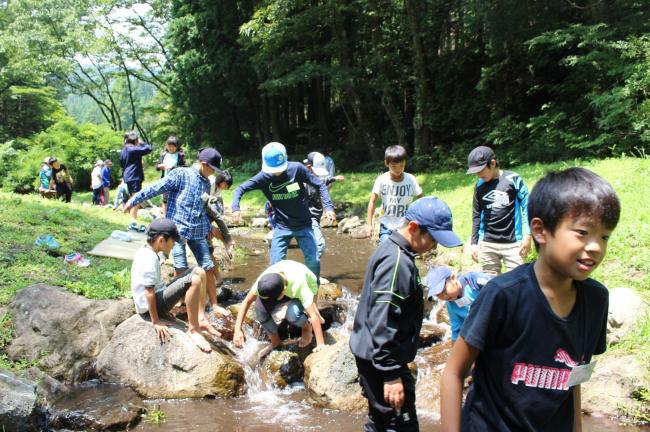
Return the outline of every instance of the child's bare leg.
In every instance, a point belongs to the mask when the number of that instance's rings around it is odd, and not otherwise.
[[[200,278],[201,283],[199,292],[198,311],[197,317],[198,319],[198,327],[200,330],[208,332],[211,335],[217,337],[221,337],[221,333],[216,330],[208,321],[205,316],[206,287],[206,281],[209,276],[202,268],[197,269],[197,274]]]
[[[140,208],[140,205],[134,205],[129,211],[132,221],[137,223],[137,213]]]
[[[302,332],[300,341],[298,342],[298,346],[302,348],[307,346],[312,342],[313,338],[312,326],[310,322],[309,323],[309,319],[302,328]]]
[[[201,274],[192,274],[191,285],[185,295],[185,301],[187,309],[188,322],[188,328],[187,333],[192,339],[199,349],[205,352],[210,352],[211,348],[208,342],[203,337],[200,332],[201,330],[198,316],[200,307],[199,304],[200,294],[202,283]]]

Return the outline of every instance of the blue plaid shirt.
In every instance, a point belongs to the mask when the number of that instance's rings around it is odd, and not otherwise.
[[[174,221],[181,236],[189,240],[205,239],[210,229],[210,222],[206,213],[205,204],[200,198],[202,194],[210,192],[210,183],[208,179],[202,176],[196,168],[192,166],[187,168],[178,168],[171,171],[162,179],[152,185],[145,187],[130,200],[129,205],[133,206],[160,194],[167,194],[167,204],[166,217]]]

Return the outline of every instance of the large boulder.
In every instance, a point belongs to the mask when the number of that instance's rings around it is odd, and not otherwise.
[[[95,358],[108,343],[116,327],[133,313],[133,304],[130,298],[118,301],[110,300],[93,300],[73,294],[60,287],[38,284],[27,287],[19,292],[10,307],[15,333],[15,337],[5,349],[12,360],[38,361],[41,368],[54,378],[68,382],[82,381],[92,375],[92,363]]]
[[[329,345],[317,353],[313,353],[306,358],[304,365],[305,369],[304,378],[305,385],[309,391],[312,401],[318,406],[322,406],[327,408],[353,412],[364,410],[367,406],[367,402],[361,393],[361,388],[358,381],[358,374],[354,358],[348,346],[349,338],[339,340],[335,345]]]
[[[645,409],[644,416],[650,415],[650,408],[646,402],[645,407],[635,405],[634,396],[648,391],[650,384],[645,368],[633,355],[620,357],[601,357],[590,380],[581,385],[582,410],[587,413],[598,413],[610,416],[623,416],[631,412],[638,412]]]
[[[608,340],[612,343],[617,343],[623,335],[631,329],[640,317],[648,312],[648,305],[634,290],[627,288],[616,288],[609,291],[609,299],[608,326]]]
[[[275,350],[265,357],[260,367],[260,374],[264,382],[279,388],[283,388],[290,384],[301,380],[303,376],[304,370],[300,357],[298,353],[284,350]]]
[[[0,430],[7,432],[37,430],[35,422],[36,402],[37,402],[36,383],[17,377],[11,373],[6,371],[0,371]]]
[[[221,397],[236,397],[244,392],[244,371],[242,366],[232,358],[230,350],[223,344],[212,344],[213,351],[209,353],[201,352],[185,331],[185,324],[177,321],[169,325],[172,336],[168,343],[161,344],[151,323],[142,319],[139,315],[134,315],[117,327],[111,340],[98,357],[96,365],[97,372],[104,380],[129,385],[145,398],[178,398],[216,396]]]
[[[54,401],[50,409],[49,426],[58,429],[66,428],[72,430],[121,430],[138,423],[145,408],[142,399],[130,388],[112,384],[100,384],[89,382],[75,389],[61,398]]]

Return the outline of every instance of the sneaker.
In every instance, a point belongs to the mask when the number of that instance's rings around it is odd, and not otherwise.
[[[54,250],[58,249],[60,246],[57,241],[56,241],[52,235],[46,234],[48,235],[42,235],[38,237],[35,241],[35,245],[37,246],[41,246],[47,249]]]
[[[145,225],[140,225],[139,230],[139,231],[143,233],[146,232],[147,228]]]
[[[136,222],[132,222],[128,227],[127,229],[130,231],[139,231],[139,228]]]
[[[77,266],[82,267],[87,267],[90,265],[90,261],[82,256],[81,255],[79,259],[77,262]]]
[[[81,255],[77,252],[72,252],[64,256],[64,262],[65,262],[69,264],[75,264],[81,259]]]

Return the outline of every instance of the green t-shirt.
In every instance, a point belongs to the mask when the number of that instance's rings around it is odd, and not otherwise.
[[[282,260],[270,266],[260,275],[251,288],[254,295],[258,295],[257,286],[260,277],[269,273],[283,273],[287,281],[287,287],[285,293],[286,297],[299,300],[306,310],[313,302],[318,290],[317,278],[304,264],[290,260]]]

